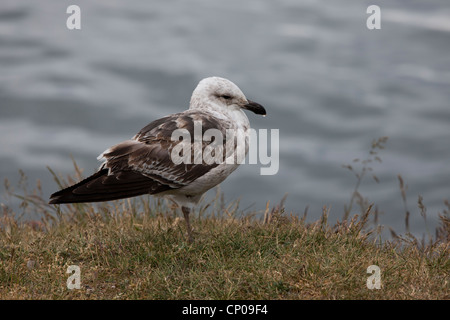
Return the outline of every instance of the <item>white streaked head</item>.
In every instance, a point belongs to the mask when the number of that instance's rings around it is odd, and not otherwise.
[[[209,77],[200,81],[193,93],[190,102],[190,109],[194,109],[213,110],[219,112],[227,113],[231,111],[236,111],[241,112],[241,109],[246,109],[252,111],[257,114],[261,114],[265,115],[266,112],[264,108],[260,105],[247,99],[244,94],[239,88],[239,87],[232,82],[224,78],[218,77]]]

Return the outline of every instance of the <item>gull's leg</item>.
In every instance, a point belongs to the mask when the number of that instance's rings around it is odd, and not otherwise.
[[[186,222],[187,228],[188,239],[188,243],[192,243],[193,241],[192,231],[189,219],[190,208],[183,206],[181,208]]]

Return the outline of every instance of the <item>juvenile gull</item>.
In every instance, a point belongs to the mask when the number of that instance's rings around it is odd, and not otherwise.
[[[54,204],[107,201],[147,194],[167,197],[180,206],[186,222],[189,243],[193,240],[189,216],[192,207],[196,205],[204,193],[221,182],[239,166],[239,161],[224,161],[236,158],[237,148],[227,148],[226,133],[239,131],[244,133],[245,141],[248,142],[250,123],[242,109],[250,110],[256,114],[266,115],[266,111],[263,106],[246,98],[240,89],[231,81],[218,77],[210,77],[201,80],[193,92],[188,110],[161,118],[150,123],[131,139],[120,143],[104,151],[97,159],[104,161],[96,173],[76,184],[51,195],[49,204]],[[178,163],[172,160],[172,151],[182,140],[172,140],[172,133],[178,129],[185,129],[190,135],[189,147],[194,159],[199,149],[195,148],[194,136],[195,126],[201,124],[202,136],[209,129],[215,129],[222,133],[223,141],[212,141],[223,146],[223,161],[215,162],[196,161]],[[201,142],[200,149],[204,152],[209,143]],[[248,151],[248,143],[245,143],[245,155]]]

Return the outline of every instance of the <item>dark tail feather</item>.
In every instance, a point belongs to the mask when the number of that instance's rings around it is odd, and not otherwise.
[[[114,200],[136,196],[144,194],[153,193],[158,189],[159,193],[162,186],[157,182],[136,172],[130,171],[122,172],[116,175],[108,175],[108,169],[102,169],[91,176],[72,186],[59,191],[51,195],[49,204],[78,203],[89,202],[97,202]]]

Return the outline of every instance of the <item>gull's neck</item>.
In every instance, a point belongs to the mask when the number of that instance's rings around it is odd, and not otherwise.
[[[219,119],[230,121],[235,127],[240,128],[247,130],[250,126],[249,121],[245,113],[240,107],[236,106],[228,106],[219,104],[208,99],[197,99],[196,97],[192,97],[189,110],[196,110],[208,113]]]

